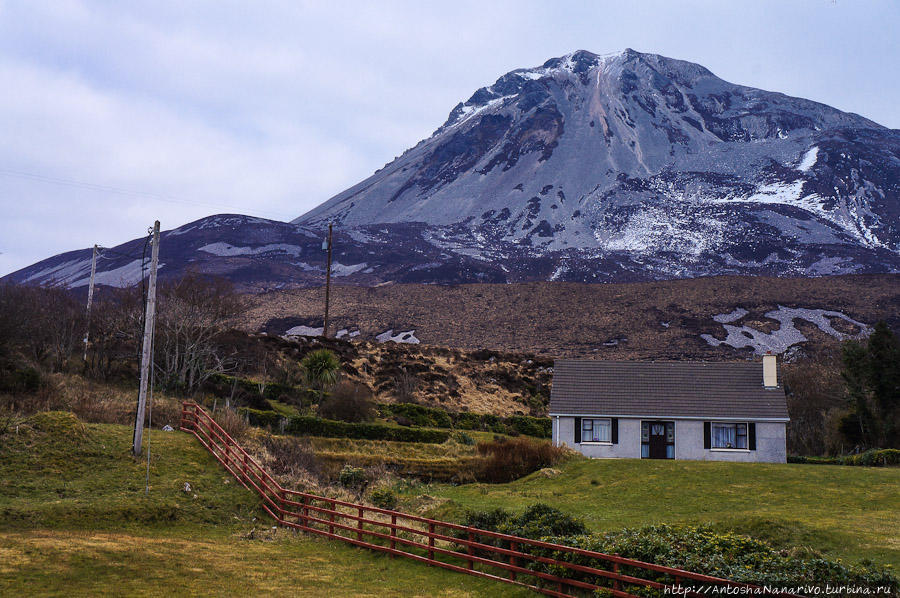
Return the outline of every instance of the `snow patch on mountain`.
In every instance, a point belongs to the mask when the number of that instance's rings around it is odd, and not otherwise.
[[[350,265],[345,265],[338,262],[332,262],[332,275],[338,277],[348,276],[362,270],[366,269],[368,265],[366,262]]]
[[[707,343],[713,346],[727,345],[738,349],[751,348],[756,354],[761,355],[770,351],[777,354],[783,353],[792,346],[809,340],[795,327],[794,320],[805,320],[815,325],[823,332],[841,340],[868,336],[872,332],[868,326],[840,312],[820,309],[790,308],[779,305],[778,309],[767,312],[764,317],[779,321],[780,327],[769,334],[747,325],[739,326],[723,323],[726,333],[726,339],[718,339],[709,333],[700,335]],[[840,332],[834,328],[829,318],[841,319],[857,327],[857,334],[847,334]],[[712,318],[718,322],[735,322],[750,312],[739,308],[729,314],[720,314]]]
[[[301,336],[306,337],[313,337],[322,336],[324,332],[324,327],[311,327],[303,325],[299,325],[291,328],[286,331],[284,335],[286,337],[297,337]]]
[[[144,278],[149,276],[150,272],[149,260],[144,263],[140,258],[117,268],[96,272],[95,277],[95,284],[119,288],[125,288],[130,287],[138,283]],[[91,277],[87,276],[72,283],[68,287],[73,288],[89,285]],[[157,267],[158,271],[164,267],[165,263],[159,263]]]
[[[740,319],[749,313],[746,309],[741,308],[737,308],[730,313],[724,314],[713,315],[713,320],[720,323],[730,323],[736,321]]]
[[[407,331],[402,331],[395,334],[392,328],[380,334],[375,337],[376,341],[381,343],[388,342],[416,344],[420,343],[419,339],[415,337],[415,329]]]
[[[273,244],[254,247],[238,247],[222,242],[216,242],[199,248],[198,250],[207,253],[223,257],[246,255],[257,255],[276,252],[295,256],[299,256],[302,252],[302,248],[298,246],[286,244]]]
[[[87,272],[89,274],[91,261],[90,259],[76,259],[34,272],[21,282],[27,283],[35,281],[47,286],[67,285],[73,280]]]
[[[801,172],[807,172],[817,163],[819,147],[815,146],[806,152],[797,168]]]
[[[644,253],[660,251],[675,251],[696,257],[713,249],[721,243],[724,237],[725,223],[719,220],[698,216],[689,210],[677,212],[655,206],[647,206],[640,209],[631,216],[623,228],[610,234],[606,233],[601,229],[597,229],[595,235],[602,248],[611,251],[623,251]]]

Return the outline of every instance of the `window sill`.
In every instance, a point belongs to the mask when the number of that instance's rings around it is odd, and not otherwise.
[[[585,441],[580,443],[580,444],[587,445],[598,445],[607,446],[611,446],[614,444],[611,442],[605,442]]]
[[[710,451],[717,452],[751,452],[751,449],[731,448],[711,448]]]

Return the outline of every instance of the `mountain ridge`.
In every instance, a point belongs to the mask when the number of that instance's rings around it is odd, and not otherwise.
[[[603,56],[581,50],[545,61],[541,66],[510,71],[456,105],[435,132],[368,177],[289,223],[220,214],[177,228],[164,238],[161,276],[173,276],[190,268],[227,277],[249,287],[268,289],[321,283],[325,257],[317,247],[326,224],[334,221],[343,282],[366,285],[387,282],[502,282],[536,280],[629,281],[731,274],[806,276],[853,273],[900,272],[900,134],[863,117],[805,99],[729,83],[699,64],[628,50]],[[85,252],[56,256],[5,277],[15,281],[72,283],[65,269],[85,270]],[[133,274],[126,263],[109,260],[104,270]]]

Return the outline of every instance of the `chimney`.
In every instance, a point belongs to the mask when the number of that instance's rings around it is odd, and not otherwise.
[[[766,388],[775,388],[778,386],[777,375],[776,356],[770,353],[772,351],[768,351],[763,357],[763,386]]]

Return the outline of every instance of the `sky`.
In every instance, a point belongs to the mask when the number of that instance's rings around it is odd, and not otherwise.
[[[535,66],[579,48],[605,54],[629,48],[696,62],[729,81],[811,99],[862,115],[891,128],[900,128],[900,3],[896,0],[567,1],[491,0],[341,2],[337,1],[78,1],[0,0],[0,276],[61,252],[98,245],[110,247],[143,235],[156,218],[166,230],[214,213],[241,213],[279,220],[291,220],[367,176],[436,130],[456,104],[512,69]]]

